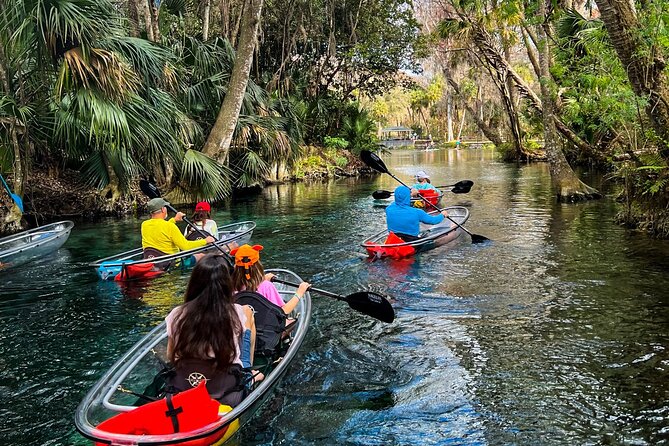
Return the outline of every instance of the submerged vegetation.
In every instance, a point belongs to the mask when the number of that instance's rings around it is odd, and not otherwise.
[[[126,211],[137,177],[155,180],[173,201],[220,200],[234,189],[293,178],[339,174],[353,165],[356,153],[378,147],[377,130],[384,125],[409,125],[418,136],[448,143],[475,138],[493,143],[508,161],[547,160],[558,200],[573,201],[600,197],[599,192],[580,181],[571,168],[579,164],[609,171],[608,179],[620,183],[621,222],[669,236],[669,126],[669,88],[665,61],[669,47],[669,4],[660,1],[628,2],[595,1],[373,0],[352,3],[338,0],[6,0],[0,9],[0,168],[14,193],[26,198],[26,213],[39,213],[36,179],[71,180],[74,171],[98,194],[105,210]],[[3,193],[3,231],[16,228],[22,215]]]

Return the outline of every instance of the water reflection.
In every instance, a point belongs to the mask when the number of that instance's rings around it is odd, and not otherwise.
[[[257,425],[244,432],[241,444],[628,444],[668,444],[669,300],[669,244],[627,231],[611,223],[618,206],[611,199],[566,206],[555,202],[546,165],[514,166],[497,162],[492,150],[464,150],[398,151],[383,157],[390,170],[408,183],[416,170],[426,170],[437,186],[468,178],[476,183],[468,195],[446,194],[445,204],[466,204],[471,212],[468,229],[493,241],[474,246],[465,235],[456,243],[398,262],[369,262],[360,241],[385,227],[384,209],[375,205],[370,193],[378,189],[393,190],[397,183],[386,174],[370,179],[352,178],[323,183],[271,186],[256,196],[239,197],[214,209],[217,221],[256,220],[253,242],[265,245],[264,266],[291,268],[320,288],[346,295],[365,288],[390,294],[397,311],[396,323],[385,325],[349,309],[346,303],[314,294],[314,315],[308,338],[273,399],[259,415]],[[138,246],[140,218],[96,224],[77,223],[66,248],[48,261],[4,275],[0,303],[0,409],[6,421],[0,428],[7,444],[87,444],[72,431],[72,412],[87,389],[125,350],[181,301],[188,274],[172,273],[134,287],[99,281],[87,262]]]

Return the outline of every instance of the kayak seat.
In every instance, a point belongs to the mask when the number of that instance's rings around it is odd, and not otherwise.
[[[214,360],[188,359],[179,361],[178,367],[173,367],[171,373],[167,374],[165,390],[167,394],[177,394],[191,389],[205,382],[207,390],[212,397],[222,404],[232,407],[237,406],[250,391],[251,383],[251,375],[249,369],[243,369],[239,364],[233,364],[225,371],[216,370]]]
[[[191,228],[191,231],[187,234],[186,239],[190,241],[194,241],[204,239],[207,237],[212,236],[209,232],[202,229],[200,229],[201,234]]]
[[[143,251],[143,259],[149,259],[159,257],[167,255],[167,254],[155,248],[150,247],[146,247]],[[169,260],[152,264],[155,270],[167,271],[172,265],[173,261]]]

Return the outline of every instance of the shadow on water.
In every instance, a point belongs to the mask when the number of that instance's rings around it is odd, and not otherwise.
[[[468,195],[445,194],[444,205],[466,205],[472,214],[466,228],[493,241],[475,246],[465,235],[454,243],[402,261],[369,262],[359,243],[385,226],[384,208],[375,206],[371,194],[375,189],[393,190],[397,183],[388,176],[268,187],[260,195],[238,197],[215,210],[218,221],[256,220],[253,242],[264,244],[263,265],[292,269],[320,288],[346,295],[363,288],[390,294],[398,315],[394,324],[383,324],[349,309],[346,304],[314,293],[314,313],[308,337],[274,397],[238,440],[239,444],[349,444],[354,445],[461,444],[668,444],[669,300],[669,243],[627,231],[611,223],[618,206],[610,199],[572,205],[556,204],[546,165],[513,166],[497,162],[493,152],[485,150],[439,150],[431,151],[397,151],[383,157],[391,171],[408,183],[416,170],[427,170],[434,184],[448,184],[468,178],[476,183]],[[129,219],[92,225],[77,224],[67,245],[53,257],[3,276],[0,309],[0,433],[8,444],[87,444],[73,430],[72,415],[83,395],[119,356],[179,303],[189,276],[177,273],[130,287],[100,282],[86,263],[139,244],[139,220]]]

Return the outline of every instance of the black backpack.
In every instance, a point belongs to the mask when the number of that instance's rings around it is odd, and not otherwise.
[[[254,310],[254,315],[256,330],[256,337],[255,354],[267,357],[272,357],[280,354],[280,346],[283,333],[286,331],[286,323],[287,317],[282,308],[274,304],[257,292],[245,291],[241,291],[235,295],[236,303],[242,305],[250,305]]]

